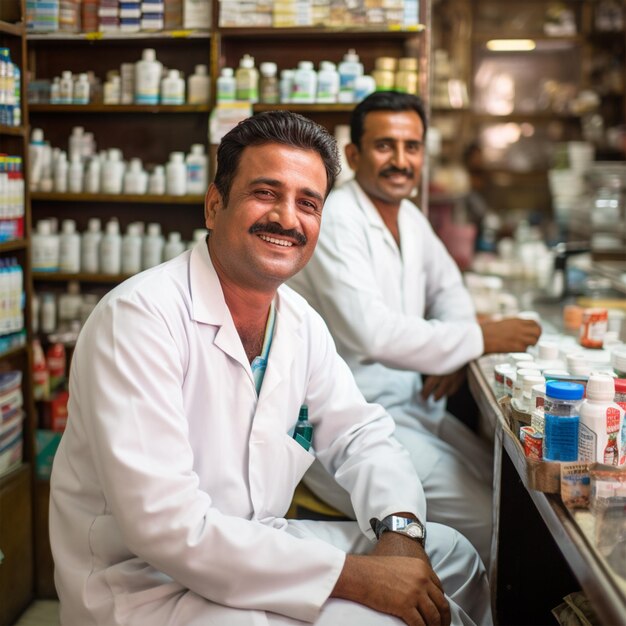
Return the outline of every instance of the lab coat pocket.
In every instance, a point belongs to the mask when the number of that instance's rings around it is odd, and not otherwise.
[[[315,455],[311,452],[306,450],[289,435],[285,435],[280,452],[280,457],[274,460],[274,486],[267,492],[266,513],[278,517],[283,517],[290,506],[295,488],[315,459]]]

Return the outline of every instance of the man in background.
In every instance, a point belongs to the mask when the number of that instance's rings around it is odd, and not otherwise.
[[[311,262],[289,282],[325,319],[339,351],[349,365],[366,400],[382,404],[396,420],[396,436],[409,451],[422,482],[428,502],[429,519],[452,526],[468,537],[488,565],[492,530],[492,458],[489,449],[465,425],[445,411],[446,397],[456,391],[464,379],[466,363],[485,353],[523,351],[538,340],[541,329],[535,322],[517,319],[479,323],[457,267],[419,209],[409,200],[419,183],[422,170],[427,123],[422,101],[416,96],[394,92],[376,92],[357,105],[351,117],[351,142],[346,148],[347,159],[355,178],[329,194],[319,241]],[[320,498],[346,514],[353,515],[349,498],[318,463],[305,476],[306,485]]]

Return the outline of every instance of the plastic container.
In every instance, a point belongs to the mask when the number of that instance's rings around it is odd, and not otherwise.
[[[99,247],[102,236],[100,219],[96,218],[89,218],[87,230],[83,233],[81,241],[81,271],[87,273],[98,273],[100,268],[99,255]]]
[[[64,151],[60,151],[54,163],[54,190],[58,193],[67,193],[68,189],[68,181],[69,165],[67,161],[67,155]]]
[[[175,69],[171,69],[165,77],[161,81],[161,103],[164,105],[183,105],[185,102],[185,81],[180,75],[179,71]]]
[[[163,260],[166,261],[173,259],[180,254],[185,251],[186,247],[179,232],[174,231],[169,233],[167,242],[165,244],[163,251]]]
[[[576,461],[578,456],[579,407],[584,393],[584,386],[574,383],[550,381],[546,385],[546,396],[544,412],[545,419],[544,434],[544,459],[551,461]]]
[[[208,161],[202,144],[192,144],[191,151],[186,158],[186,194],[202,195],[205,194],[208,186]]]
[[[38,190],[40,181],[42,176],[44,151],[45,143],[43,130],[39,128],[33,128],[31,135],[31,139],[29,145],[29,165],[30,163],[29,179],[30,189],[34,191]]]
[[[579,341],[582,346],[586,348],[599,349],[603,348],[603,343],[604,337],[608,329],[608,312],[606,308],[590,308],[583,311],[583,316],[579,334]]]
[[[281,71],[280,76],[279,88],[280,96],[280,103],[291,103],[291,96],[293,85],[295,70],[291,69],[286,69]]]
[[[166,189],[165,168],[161,165],[157,165],[149,177],[148,188],[148,193],[152,195],[165,195]]]
[[[274,104],[279,103],[280,99],[279,83],[277,75],[277,67],[276,63],[270,62],[265,62],[260,64],[260,79],[259,98],[261,103],[267,103]]]
[[[217,80],[217,102],[234,102],[236,99],[236,82],[233,68],[226,67],[221,70],[220,75]]]
[[[195,65],[195,72],[187,79],[187,100],[188,104],[208,104],[210,96],[210,78],[208,75],[208,71],[207,66],[203,64]]]
[[[142,250],[142,268],[145,269],[158,265],[163,261],[164,238],[161,234],[161,228],[159,223],[150,223],[147,228],[147,232],[143,239]]]
[[[340,84],[340,78],[335,63],[328,61],[321,61],[319,65],[319,70],[317,76],[317,90],[316,101],[320,103],[334,103],[338,101]]]
[[[161,63],[156,60],[156,51],[150,47],[142,51],[142,59],[135,64],[135,104],[156,105],[159,101],[159,92],[162,68]]]
[[[77,80],[74,84],[73,89],[73,104],[84,105],[89,104],[90,98],[90,85],[87,73],[80,73]]]
[[[611,364],[614,371],[618,378],[626,379],[626,346],[621,348],[614,348],[611,353]]]
[[[123,190],[125,194],[131,194],[141,195],[146,194],[148,185],[148,174],[144,171],[141,160],[137,158],[132,158],[124,176]]]
[[[32,236],[32,268],[34,272],[58,272],[59,268],[59,250],[60,244],[58,235],[52,232],[52,224],[50,220],[38,220],[36,230]]]
[[[518,363],[522,361],[527,362],[531,362],[535,360],[532,355],[528,353],[522,352],[516,352],[514,353],[509,353],[508,358],[509,363],[516,368]]]
[[[104,274],[113,275],[117,275],[121,273],[121,238],[119,230],[119,224],[117,220],[113,219],[107,223],[105,233],[102,237],[100,244],[100,271]]]
[[[393,57],[378,57],[375,61],[375,67],[372,74],[376,84],[376,91],[386,91],[393,90],[395,86],[395,74],[397,66],[397,59]]]
[[[399,58],[398,64],[398,68],[395,79],[395,89],[400,92],[417,95],[419,91],[418,59],[411,57]]]
[[[140,272],[142,268],[142,240],[140,226],[135,223],[130,223],[127,228],[126,233],[122,239],[121,252],[121,270],[123,274],[134,274]]]
[[[355,81],[357,77],[363,75],[364,69],[358,55],[354,49],[350,49],[344,56],[342,62],[339,64],[338,69],[340,80],[339,102],[344,103],[350,103],[354,102],[354,93]]]
[[[66,219],[62,223],[62,231],[59,240],[59,271],[67,273],[77,273],[80,271],[81,251],[81,239],[80,234],[76,232],[76,224],[74,220]]]
[[[252,103],[258,102],[259,96],[259,76],[254,64],[254,58],[248,54],[244,54],[235,73],[236,89],[236,99],[240,101],[246,101]]]
[[[615,391],[614,400],[622,409],[626,410],[626,379],[619,378],[614,380]]]
[[[124,164],[122,160],[122,155],[120,150],[112,148],[107,151],[106,159],[103,163],[101,169],[101,192],[107,194],[121,194],[123,189]]]
[[[589,378],[586,390],[586,398],[580,406],[580,419],[578,444],[579,452],[579,460],[591,463],[596,462],[616,466],[620,464],[620,459],[624,457],[624,448],[626,442],[621,443],[621,435],[624,417],[624,409],[614,402],[615,388],[612,376],[600,374],[592,374]]]
[[[356,76],[354,91],[354,102],[360,102],[372,93],[376,91],[376,83],[374,78],[369,75]]]
[[[72,104],[73,100],[73,89],[74,83],[72,73],[71,71],[63,71],[59,85],[59,104]]]
[[[299,62],[298,67],[294,74],[291,98],[291,102],[296,103],[314,103],[316,98],[317,90],[317,73],[315,72],[313,62],[304,60]]]
[[[166,166],[166,191],[167,195],[180,196],[187,194],[186,186],[187,176],[187,170],[185,162],[185,155],[181,152],[171,152],[170,159]]]

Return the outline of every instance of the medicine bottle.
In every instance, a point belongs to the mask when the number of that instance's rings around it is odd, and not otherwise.
[[[578,455],[579,409],[584,393],[584,386],[575,383],[550,381],[546,385],[546,397],[544,411],[544,459],[551,461],[577,461]]]
[[[100,219],[96,218],[89,218],[87,230],[83,233],[81,241],[81,271],[87,273],[98,273],[100,265],[99,260],[99,247],[102,236]]]
[[[73,90],[73,103],[75,104],[84,105],[89,103],[90,97],[90,85],[87,73],[79,73],[78,80],[74,83]]]
[[[142,268],[147,269],[161,263],[163,259],[164,238],[161,233],[161,228],[159,223],[150,223],[147,228],[147,232],[143,239],[142,250]]]
[[[378,57],[375,61],[375,67],[372,72],[372,76],[376,82],[376,91],[387,91],[395,89],[395,75],[397,64],[397,59],[392,57]]]
[[[299,62],[298,67],[294,74],[291,97],[291,101],[295,103],[314,103],[317,91],[317,75],[314,69],[313,62],[304,60]]]
[[[167,242],[165,244],[163,251],[163,261],[167,261],[174,258],[180,254],[185,251],[185,245],[182,240],[180,232],[173,231],[169,233]]]
[[[340,85],[339,102],[344,103],[349,103],[354,102],[354,85],[356,78],[364,73],[364,69],[358,55],[354,49],[350,49],[344,56],[342,62],[338,65],[338,70],[340,78]]]
[[[236,87],[236,99],[240,101],[246,101],[252,103],[258,102],[259,75],[254,63],[254,58],[247,53],[240,59],[240,63],[235,73]]]
[[[36,230],[32,236],[32,259],[33,271],[40,272],[58,272],[59,266],[59,247],[60,243],[58,234],[52,232],[52,224],[50,220],[38,220]]]
[[[131,223],[127,227],[125,235],[122,239],[121,252],[121,272],[128,275],[140,272],[142,268],[142,239],[139,225],[135,223]]]
[[[375,80],[372,76],[364,74],[356,77],[354,87],[354,102],[360,102],[372,93],[376,91],[376,84]]]
[[[62,231],[59,240],[59,271],[67,273],[78,273],[80,270],[81,246],[81,238],[80,234],[76,232],[76,224],[74,220],[66,219],[62,223]]]
[[[398,60],[398,71],[396,72],[395,83],[395,87],[396,91],[417,95],[419,91],[418,59],[411,57],[404,57]]]
[[[260,75],[261,73],[259,94],[260,102],[275,104],[279,102],[280,98],[278,77],[277,76],[277,67],[276,63],[270,62],[265,62],[260,64]]]
[[[142,51],[142,59],[135,64],[135,104],[156,105],[159,101],[159,90],[161,77],[162,67],[161,63],[156,60],[156,51],[150,47]]]
[[[626,379],[626,348],[614,348],[611,353],[611,363],[613,370],[618,378],[622,379]]]
[[[221,70],[220,75],[217,80],[217,102],[234,102],[236,99],[236,81],[234,77],[234,72],[232,68],[226,67]]]
[[[586,389],[586,398],[580,406],[579,447],[579,460],[591,463],[596,462],[616,466],[620,463],[620,440],[625,410],[614,402],[615,388],[612,376],[601,374],[592,374],[589,378]]]
[[[316,101],[320,103],[334,103],[338,101],[339,87],[339,75],[335,63],[328,61],[321,61],[319,65]]]
[[[73,98],[73,84],[74,86],[72,71],[63,71],[62,74],[59,87],[59,104],[72,104]]]
[[[100,244],[100,270],[103,274],[116,275],[121,273],[121,237],[119,231],[119,224],[116,219],[112,219],[107,223],[105,233],[102,237]]]
[[[293,82],[295,71],[296,70],[290,69],[281,70],[279,86],[280,100],[281,103],[290,103],[293,86]]]
[[[183,152],[171,152],[170,159],[166,166],[166,193],[170,195],[178,196],[187,194],[186,186],[187,176],[187,170],[184,158],[185,156]]]
[[[192,144],[191,151],[186,158],[186,194],[202,195],[206,192],[208,184],[208,163],[203,144]]]
[[[187,79],[187,102],[190,104],[206,104],[209,102],[210,90],[210,78],[208,75],[208,70],[206,65],[200,64],[195,66],[195,72]]]
[[[152,195],[164,195],[166,191],[165,168],[161,165],[157,165],[154,169],[149,178],[148,187],[148,193]]]
[[[179,70],[171,69],[165,77],[161,81],[161,103],[164,105],[183,105],[185,102],[185,81],[180,75]]]

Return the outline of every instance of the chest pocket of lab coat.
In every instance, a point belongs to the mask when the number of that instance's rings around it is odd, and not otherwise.
[[[263,513],[258,517],[272,516],[283,517],[290,506],[295,488],[316,457],[311,451],[306,450],[289,435],[285,434],[280,452],[280,458],[274,459],[273,484],[267,485],[264,500]]]

